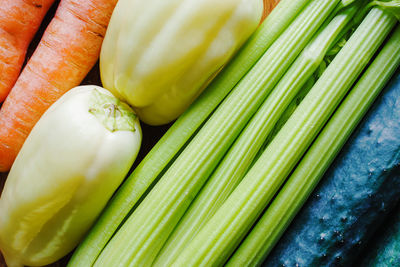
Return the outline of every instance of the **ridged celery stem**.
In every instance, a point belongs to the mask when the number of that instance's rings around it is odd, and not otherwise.
[[[204,226],[172,265],[174,266],[217,266],[224,263],[248,231],[279,188],[335,109],[372,57],[396,23],[396,19],[391,15],[377,8],[373,8],[346,44],[325,71],[277,135],[268,146],[265,151],[249,171],[241,182],[214,215]]]
[[[238,135],[269,93],[325,20],[338,4],[339,0],[314,0],[307,6],[250,71],[240,82],[224,101],[164,174],[146,197],[122,226],[107,245],[94,264],[98,266],[138,266],[151,264],[166,240],[200,189]]]
[[[229,64],[220,73],[192,106],[177,120],[127,179],[110,202],[92,229],[74,253],[68,265],[73,266],[91,266],[124,219],[147,191],[155,182],[166,166],[172,162],[175,157],[186,143],[237,83],[241,79],[288,26],[310,0],[281,0],[280,2]]]
[[[348,95],[325,127],[288,180],[268,209],[229,261],[227,266],[256,266],[261,264],[309,196],[339,151],[373,102],[400,64],[400,25],[396,30],[377,57]]]
[[[319,66],[328,50],[342,31],[358,10],[355,5],[350,8],[346,9],[334,18],[327,26],[322,29],[306,47],[274,89],[243,131],[225,156],[223,160],[210,178],[206,185],[195,199],[169,238],[157,257],[154,266],[169,266],[206,222],[222,204],[243,177],[266,139],[285,110],[309,78]]]

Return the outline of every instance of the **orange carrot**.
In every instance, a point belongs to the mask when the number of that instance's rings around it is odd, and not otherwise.
[[[279,2],[281,0],[264,0],[264,12],[261,20],[262,22],[275,7]]]
[[[49,8],[53,4],[54,0],[1,0],[0,9],[0,102],[3,102],[12,87],[17,79],[24,61],[27,49]]]
[[[49,106],[70,89],[80,84],[83,79],[98,59],[103,38],[105,34],[108,23],[117,0],[61,0],[60,4],[54,17],[47,28],[37,48],[25,67],[2,107],[0,111],[0,172],[8,171],[21,147],[34,125]]]

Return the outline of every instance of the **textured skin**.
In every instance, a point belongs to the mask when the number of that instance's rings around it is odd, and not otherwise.
[[[13,86],[19,74],[26,55],[27,48],[38,29],[46,13],[55,0],[2,0],[0,7],[0,102],[3,102],[9,91]]]
[[[117,0],[62,0],[58,6],[56,14],[47,28],[38,46],[21,73],[6,100],[3,104],[0,111],[0,172],[5,172],[9,170],[15,158],[32,128],[47,108],[66,92],[81,83],[84,78],[97,61],[102,43],[110,17]]]
[[[345,146],[325,175],[322,181],[264,263],[264,266],[347,266],[356,259],[357,254],[386,214],[400,198],[400,69],[390,84],[376,102]]]
[[[371,240],[362,255],[366,255],[358,266],[375,266],[379,267],[394,266],[400,266],[400,206],[398,205],[396,209],[390,214],[388,219],[380,228]]]

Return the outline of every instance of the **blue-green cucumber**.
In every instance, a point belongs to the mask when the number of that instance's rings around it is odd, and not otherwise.
[[[378,95],[390,79],[398,66],[400,66],[400,28],[399,26],[379,54],[371,64],[336,111],[306,154],[303,158],[279,193],[230,260],[227,266],[256,266],[261,264],[309,196],[346,141]]]
[[[386,220],[383,224],[376,232],[366,246],[365,250],[362,253],[363,257],[360,257],[360,262],[361,266],[370,267],[377,267],[400,266],[400,202],[395,209],[390,213]]]
[[[267,266],[347,266],[355,260],[362,247],[384,215],[400,198],[400,133],[400,69],[395,76],[345,146],[332,165],[315,191],[271,253],[263,265]]]

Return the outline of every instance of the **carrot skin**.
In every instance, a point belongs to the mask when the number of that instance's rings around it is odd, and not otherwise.
[[[37,48],[25,67],[2,107],[0,111],[0,172],[8,171],[28,135],[35,124],[48,107],[70,89],[79,85],[98,59],[102,42],[105,34],[108,23],[117,0],[62,0],[53,18],[45,32]]]
[[[264,4],[264,11],[262,17],[261,22],[264,21],[264,20],[275,7],[279,2],[281,0],[263,0]]]
[[[48,10],[55,0],[2,0],[0,7],[0,103],[3,102],[12,87],[17,79],[24,61],[27,49]]]

